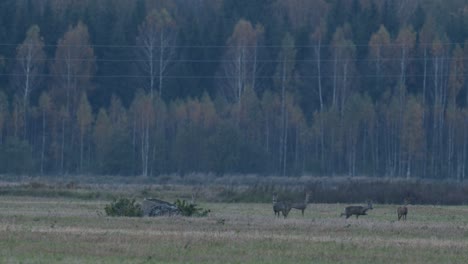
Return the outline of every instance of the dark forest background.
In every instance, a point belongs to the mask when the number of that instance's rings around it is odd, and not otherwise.
[[[0,5],[0,174],[61,175],[66,174],[133,175],[154,176],[173,173],[259,174],[264,175],[335,175],[448,179],[463,180],[468,172],[468,79],[468,6],[464,0],[159,0],[1,0]]]

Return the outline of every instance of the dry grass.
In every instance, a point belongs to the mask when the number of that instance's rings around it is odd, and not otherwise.
[[[467,261],[466,253],[468,249],[468,206],[410,206],[407,222],[396,222],[396,206],[386,205],[374,205],[375,209],[366,216],[347,219],[337,217],[346,205],[334,204],[311,204],[302,218],[300,211],[292,211],[288,219],[275,219],[270,204],[241,204],[212,203],[199,205],[205,208],[210,208],[213,213],[205,218],[162,217],[158,218],[112,218],[103,216],[103,207],[109,201],[86,201],[67,198],[0,197],[0,263],[194,263],[334,263],[338,262],[355,263],[462,263]]]

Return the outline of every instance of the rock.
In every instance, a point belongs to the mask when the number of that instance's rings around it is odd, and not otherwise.
[[[181,213],[179,209],[176,205],[165,201],[154,198],[145,198],[141,205],[143,212],[143,216],[170,216],[182,214]]]

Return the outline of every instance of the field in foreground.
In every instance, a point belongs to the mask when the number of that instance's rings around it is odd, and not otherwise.
[[[375,204],[368,216],[346,219],[337,217],[346,205],[340,204],[310,204],[303,218],[299,211],[292,211],[288,219],[274,219],[271,204],[229,203],[206,203],[200,205],[213,211],[209,217],[201,218],[164,217],[158,218],[113,218],[104,216],[104,206],[108,200],[82,200],[71,198],[44,198],[17,196],[0,196],[0,263],[221,263],[334,263],[338,262],[357,263],[466,263],[468,259],[468,206],[409,206],[408,222],[396,222],[396,206]]]

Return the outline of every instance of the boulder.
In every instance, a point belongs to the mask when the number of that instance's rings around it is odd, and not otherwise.
[[[154,198],[147,198],[145,199],[144,199],[141,205],[143,212],[143,216],[170,216],[179,215],[182,213],[181,212],[178,207],[174,204],[161,200]]]

